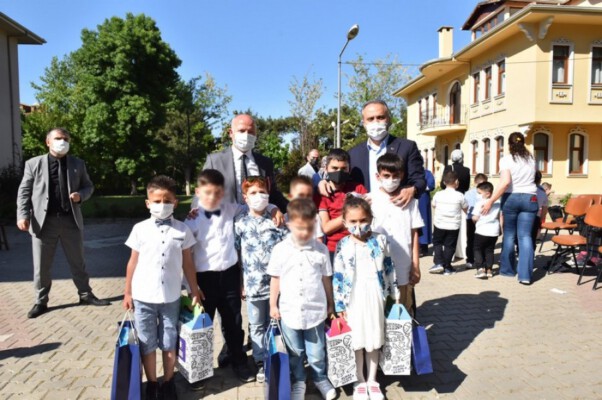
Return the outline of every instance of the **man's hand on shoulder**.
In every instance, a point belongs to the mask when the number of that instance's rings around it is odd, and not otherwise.
[[[411,187],[403,188],[397,196],[391,199],[391,201],[397,206],[401,206],[399,207],[405,208],[415,196],[416,192],[416,188],[412,186]]]

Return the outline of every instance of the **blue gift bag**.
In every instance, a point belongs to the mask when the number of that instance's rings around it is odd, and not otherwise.
[[[412,351],[414,367],[416,374],[419,375],[433,373],[432,361],[426,331],[424,327],[417,323],[413,328],[413,344]]]
[[[142,373],[140,348],[137,335],[130,311],[128,309],[119,327],[119,331],[115,350],[114,365],[111,395],[111,400],[141,400]]]
[[[266,400],[282,400],[289,399],[291,394],[290,373],[289,357],[284,342],[278,322],[273,319],[266,333],[264,341],[266,352],[264,363],[264,368],[266,379],[265,394]]]

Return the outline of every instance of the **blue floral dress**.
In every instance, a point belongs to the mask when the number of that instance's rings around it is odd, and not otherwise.
[[[384,235],[373,233],[364,244],[354,240],[349,235],[338,242],[334,265],[333,285],[336,311],[347,311],[347,320],[352,330],[353,346],[355,350],[364,349],[369,352],[379,349],[384,343],[384,306],[387,295],[397,296],[397,286],[395,278],[394,266],[389,255],[387,239]]]

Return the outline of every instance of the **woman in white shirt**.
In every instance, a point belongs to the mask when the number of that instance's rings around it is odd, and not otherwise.
[[[530,285],[532,277],[534,256],[534,249],[531,237],[532,226],[538,211],[537,190],[534,180],[536,171],[534,158],[525,146],[524,137],[520,132],[513,132],[508,138],[509,154],[505,155],[499,162],[500,172],[500,182],[495,191],[488,201],[484,203],[481,214],[486,214],[496,200],[502,197],[503,229],[503,241],[500,262],[500,275],[504,276],[513,277],[518,273],[518,279],[521,284]],[[515,240],[518,236],[518,243],[519,255],[517,264],[515,252]]]

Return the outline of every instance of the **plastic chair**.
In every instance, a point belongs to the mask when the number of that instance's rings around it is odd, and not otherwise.
[[[565,214],[563,220],[543,223],[541,228],[546,230],[545,231],[542,239],[539,252],[541,252],[547,234],[549,230],[554,230],[556,235],[559,236],[561,230],[568,230],[570,235],[572,236],[573,232],[578,226],[574,217],[579,217],[585,215],[588,208],[592,205],[593,199],[588,197],[574,197],[569,199],[565,208]]]
[[[559,235],[559,234],[552,237],[552,241],[556,246],[555,253],[549,264],[548,273],[549,274],[556,272],[560,267],[560,257],[568,254],[572,254],[575,266],[578,273],[579,271],[575,250],[579,247],[587,245],[587,240],[584,236],[571,234],[565,235]],[[593,203],[593,199],[589,197],[575,197],[577,198],[572,198],[567,202],[566,213],[572,215],[577,220],[585,215]],[[575,226],[571,228],[557,228],[560,229],[570,229],[571,233],[578,228],[578,224],[570,224]]]
[[[588,235],[588,242],[592,242],[599,234],[600,230],[602,230],[602,205],[594,205],[589,208],[585,217],[585,221],[586,225],[590,227]],[[580,285],[582,284],[582,279],[588,263],[592,258],[594,250],[588,249],[588,254],[583,267],[582,268],[577,284]],[[602,268],[598,273],[596,278],[594,281],[593,291],[597,289],[597,284],[602,274]],[[597,248],[598,254],[602,250],[602,246]],[[597,264],[595,268],[598,268]]]

